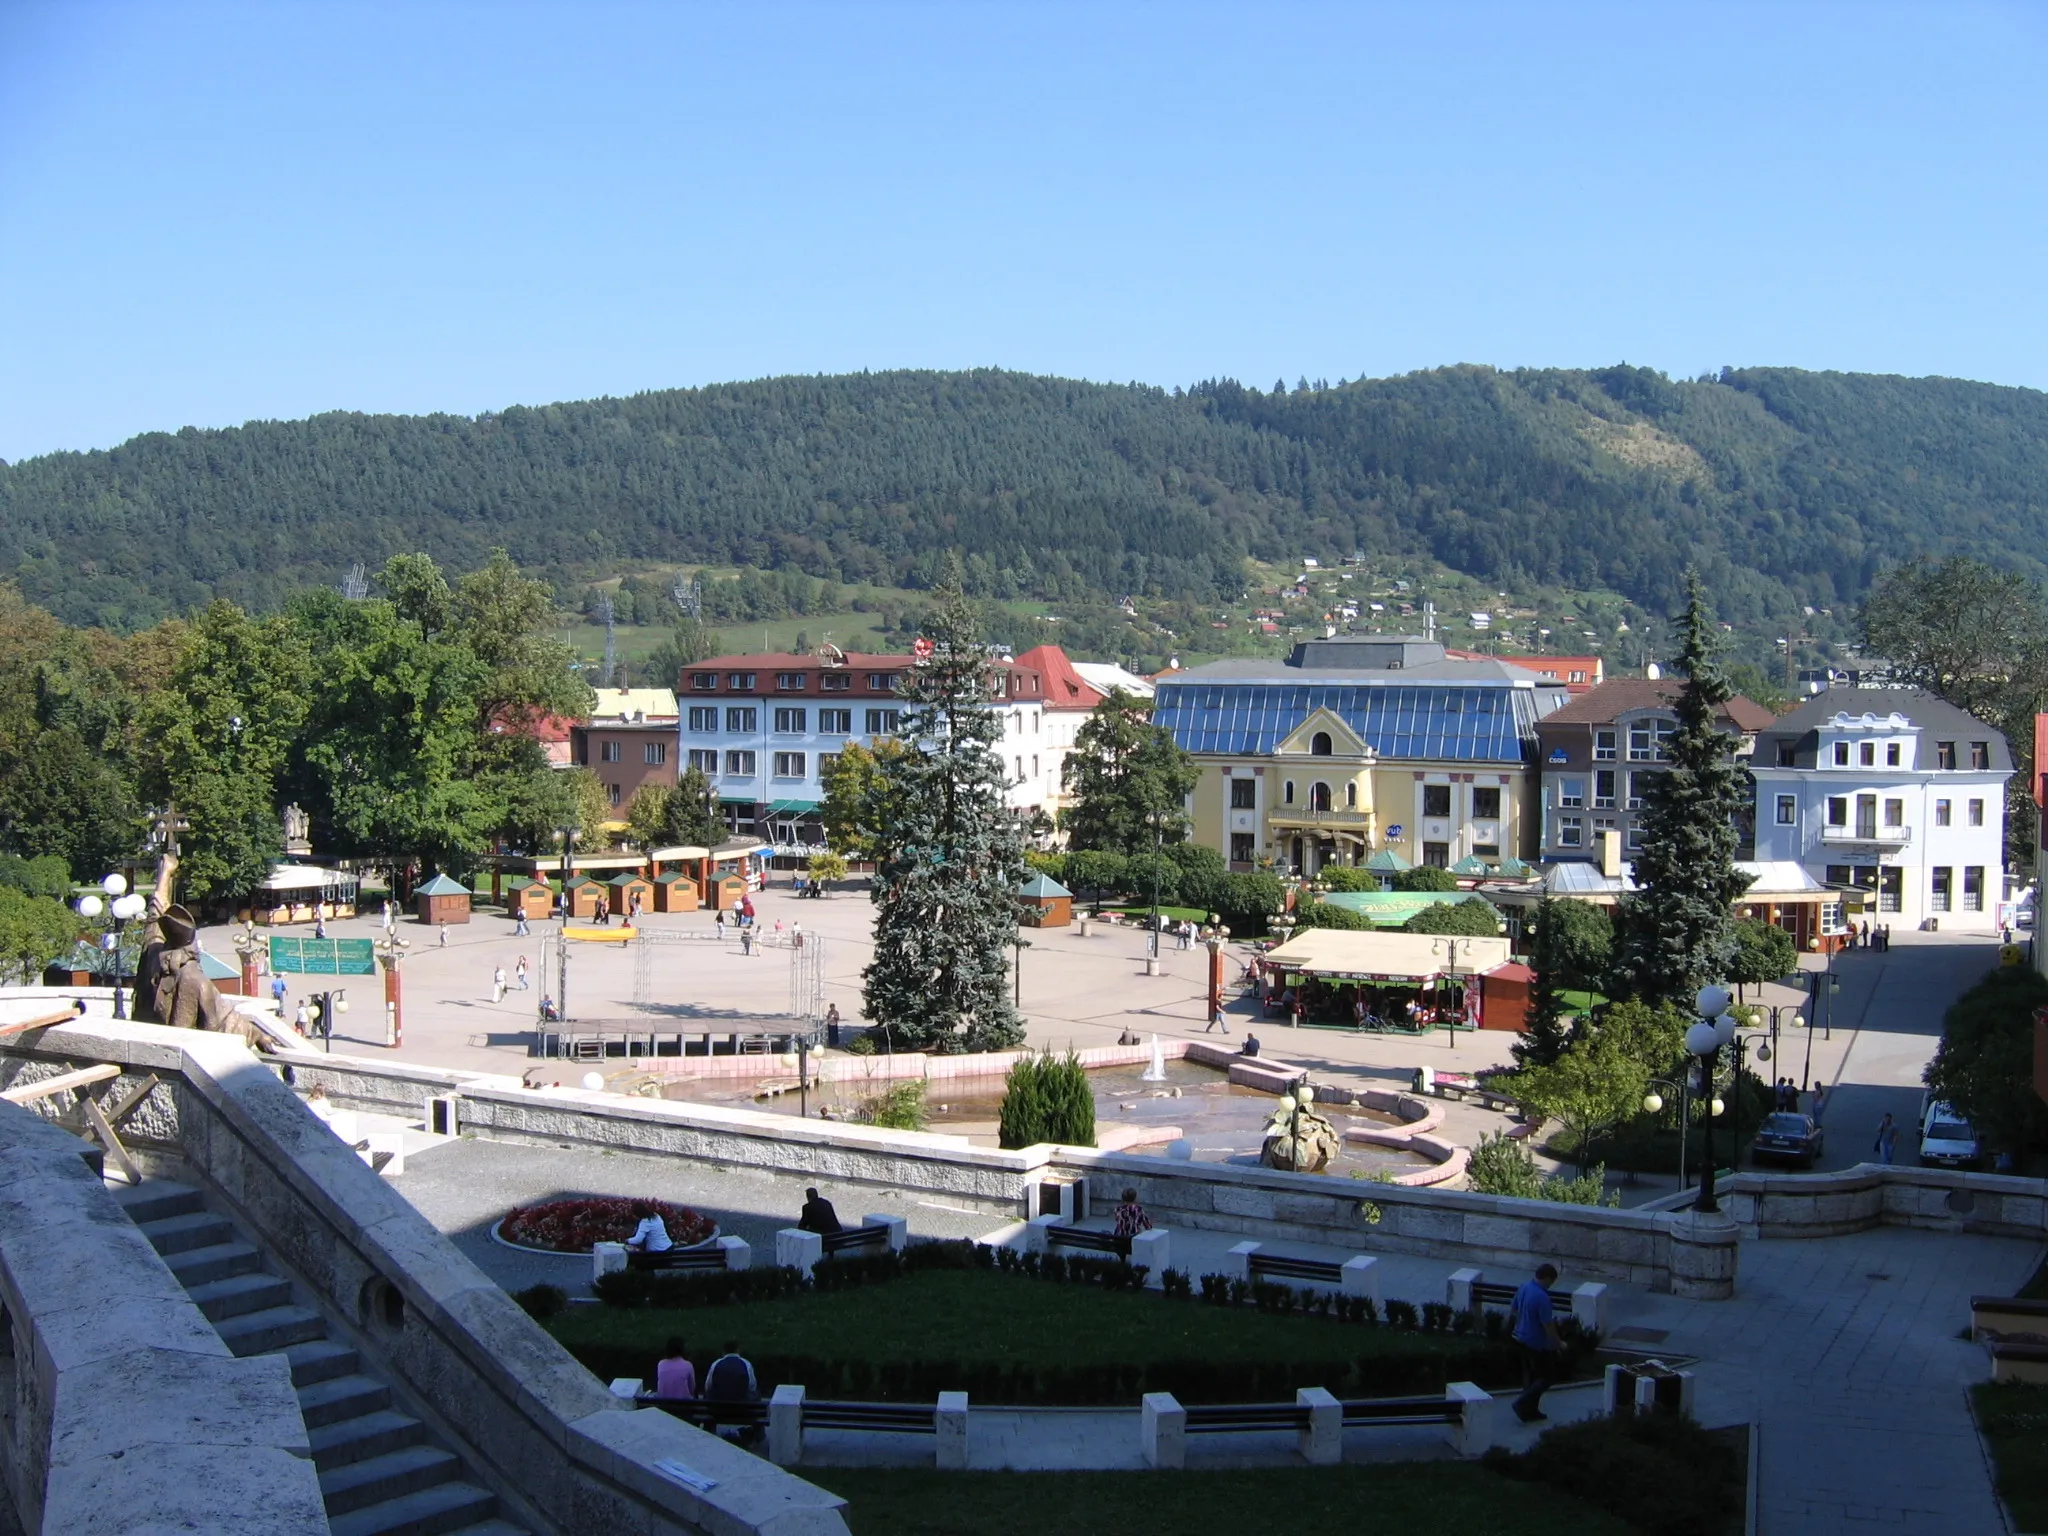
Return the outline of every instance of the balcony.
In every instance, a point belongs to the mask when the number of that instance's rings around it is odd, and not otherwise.
[[[1862,845],[1890,848],[1904,847],[1911,842],[1911,828],[1901,825],[1879,827],[1868,822],[1855,825],[1824,825],[1821,835],[1822,844],[1831,846]]]
[[[1301,806],[1288,806],[1274,809],[1268,816],[1269,823],[1275,827],[1330,828],[1364,832],[1370,829],[1374,818],[1372,811],[1359,809],[1341,809],[1319,810]]]

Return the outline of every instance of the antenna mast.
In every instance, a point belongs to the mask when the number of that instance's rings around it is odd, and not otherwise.
[[[612,598],[606,593],[597,598],[595,615],[605,630],[605,651],[601,676],[603,686],[612,688],[616,664],[615,609]]]

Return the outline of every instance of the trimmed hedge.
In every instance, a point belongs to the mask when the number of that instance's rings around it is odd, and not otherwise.
[[[1724,1434],[1703,1430],[1694,1420],[1661,1414],[1585,1420],[1546,1431],[1530,1450],[1516,1455],[1496,1446],[1486,1453],[1483,1464],[1506,1476],[1545,1484],[1595,1504],[1644,1530],[1667,1536],[1719,1536],[1740,1526],[1744,1473],[1739,1452]]]

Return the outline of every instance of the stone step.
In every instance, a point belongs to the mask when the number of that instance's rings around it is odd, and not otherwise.
[[[138,1186],[111,1182],[106,1186],[118,1205],[139,1225],[178,1215],[197,1213],[203,1209],[203,1201],[198,1189],[169,1180],[148,1179]]]
[[[282,1350],[291,1367],[293,1386],[301,1387],[355,1373],[360,1363],[357,1351],[351,1346],[328,1337],[290,1345]]]
[[[305,1422],[309,1429],[342,1421],[390,1406],[391,1393],[384,1382],[362,1373],[334,1378],[300,1388],[297,1394]]]
[[[319,1479],[328,1514],[335,1516],[459,1478],[463,1469],[455,1455],[432,1444],[420,1444],[323,1471]]]
[[[332,1536],[444,1536],[492,1515],[496,1498],[486,1490],[466,1482],[453,1481],[422,1489],[329,1519]]]
[[[262,1266],[262,1256],[259,1250],[246,1242],[231,1241],[200,1248],[185,1250],[164,1256],[167,1265],[187,1288],[238,1275],[259,1272]]]
[[[234,1355],[241,1357],[276,1352],[298,1343],[322,1339],[326,1333],[326,1323],[318,1312],[299,1306],[288,1305],[222,1319],[215,1323],[216,1331]]]
[[[216,1323],[245,1314],[270,1310],[287,1305],[291,1300],[291,1283],[284,1278],[263,1273],[242,1274],[187,1287],[188,1294],[206,1316]]]
[[[226,1243],[235,1240],[232,1225],[225,1219],[202,1210],[177,1214],[138,1223],[140,1229],[160,1254],[165,1255]]]
[[[418,1420],[396,1411],[385,1409],[329,1425],[309,1429],[313,1459],[317,1468],[323,1471],[423,1443],[426,1438],[425,1426]]]

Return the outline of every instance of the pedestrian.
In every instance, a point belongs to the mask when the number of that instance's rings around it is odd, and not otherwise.
[[[448,924],[444,921],[439,924],[439,947],[447,947],[449,941]]]
[[[836,1047],[840,1044],[841,1026],[841,1015],[836,1003],[829,1005],[825,1021],[826,1036],[828,1046]]]
[[[1204,1033],[1219,1030],[1227,1036],[1229,1035],[1225,1013],[1220,1002],[1214,1008],[1208,1024],[1205,1029]]]
[[[1889,922],[1882,926],[1882,950],[1888,952],[1890,946],[1892,926]]]
[[[740,940],[743,957],[752,955],[753,937],[753,929],[743,926],[740,931]]]
[[[518,988],[523,991],[530,990],[529,975],[529,967],[527,958],[522,954],[516,959],[515,972]]]
[[[279,1017],[283,1019],[288,989],[284,978],[280,975],[273,977],[270,989],[276,1008]]]
[[[792,948],[799,949],[803,948],[803,935],[800,923],[792,921],[791,930]]]
[[[1546,1262],[1537,1268],[1532,1279],[1521,1284],[1511,1302],[1511,1337],[1522,1360],[1524,1390],[1512,1401],[1514,1414],[1523,1424],[1548,1420],[1540,1406],[1544,1392],[1555,1378],[1561,1344],[1550,1291],[1559,1274],[1554,1265]]]
[[[1301,1028],[1305,1018],[1305,1006],[1303,998],[1298,992],[1293,1000],[1291,1019],[1292,1028]]]
[[[501,1003],[506,990],[506,974],[501,964],[494,967],[492,982],[492,999],[494,1003]]]
[[[323,940],[327,937],[326,928],[324,903],[316,903],[315,910],[315,938]]]
[[[719,935],[722,940],[727,924],[727,912],[721,908],[715,912],[715,923],[719,931]]]
[[[1883,1165],[1893,1165],[1898,1132],[1891,1113],[1885,1113],[1878,1128],[1873,1150]]]
[[[394,925],[394,916],[393,905],[388,897],[382,902],[382,925],[387,932],[391,931]]]
[[[311,1019],[307,1002],[301,1001],[296,1010],[294,1020],[294,1027],[301,1036],[305,1036],[310,1027]]]
[[[1825,1089],[1823,1083],[1817,1080],[1813,1083],[1810,1095],[1810,1114],[1816,1123],[1820,1123],[1825,1100]]]
[[[806,1189],[806,1199],[801,1209],[797,1226],[799,1230],[825,1235],[837,1234],[842,1231],[842,1225],[831,1202],[820,1195],[815,1187]]]
[[[1135,1188],[1127,1187],[1121,1191],[1120,1202],[1114,1213],[1114,1235],[1121,1238],[1130,1238],[1153,1228],[1150,1219],[1139,1200]]]
[[[515,936],[530,936],[530,928],[523,904],[515,906]]]
[[[655,1383],[656,1396],[662,1398],[694,1398],[697,1392],[695,1370],[687,1355],[687,1346],[680,1337],[671,1337],[665,1345],[662,1359],[657,1364]]]

